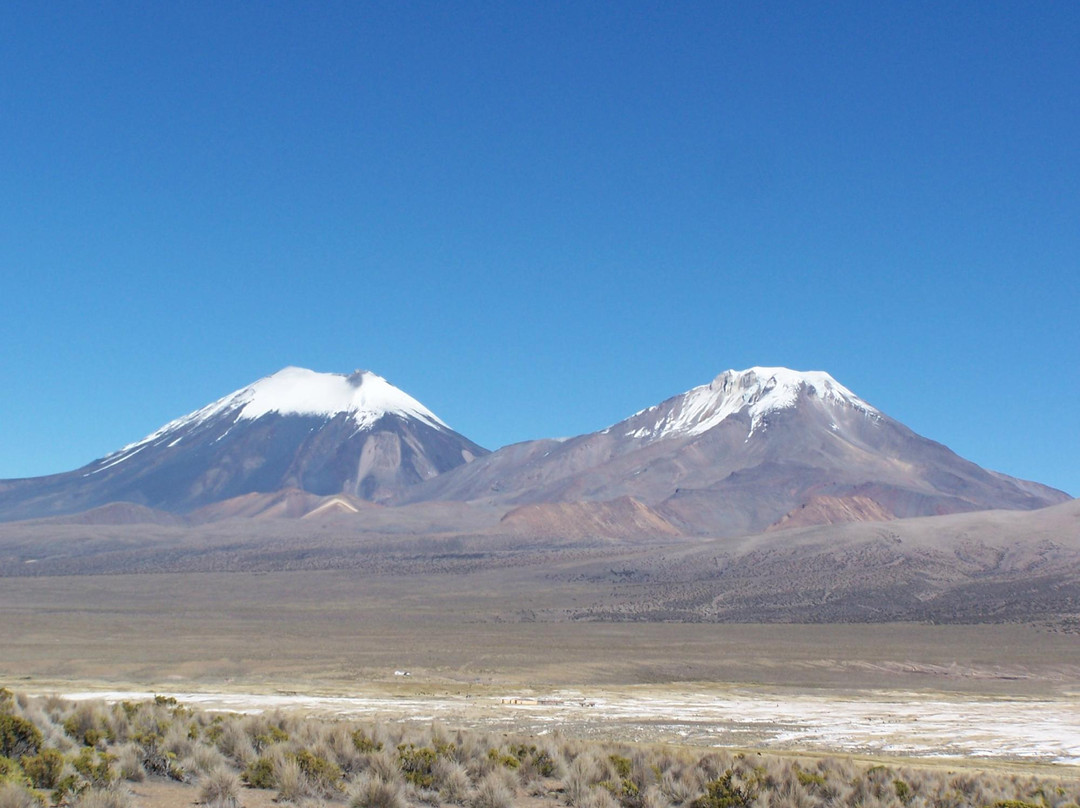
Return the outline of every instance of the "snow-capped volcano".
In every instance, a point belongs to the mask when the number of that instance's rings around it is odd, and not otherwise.
[[[406,501],[490,499],[511,504],[613,500],[629,496],[686,531],[714,535],[735,535],[811,522],[883,519],[995,508],[1031,509],[1066,500],[1064,493],[985,470],[893,420],[823,371],[797,371],[779,367],[755,367],[740,371],[728,370],[704,384],[643,410],[603,430],[562,441],[534,441],[507,447],[403,493]]]
[[[829,408],[847,408],[871,418],[880,418],[879,412],[823,371],[800,372],[780,367],[754,367],[743,371],[729,370],[719,375],[709,384],[696,387],[677,397],[639,412],[608,430],[629,426],[626,436],[633,438],[659,439],[667,437],[690,437],[703,434],[734,415],[745,412],[751,418],[748,438],[764,426],[768,415],[778,411],[795,408],[801,396],[813,397]]]
[[[354,424],[358,432],[367,429],[386,415],[417,420],[439,430],[452,431],[445,423],[417,400],[370,371],[358,370],[350,374],[322,373],[302,368],[290,366],[230,394],[198,410],[168,423],[153,433],[105,457],[100,468],[87,473],[95,473],[133,455],[147,445],[157,444],[169,436],[176,436],[176,443],[201,424],[235,414],[235,422],[253,421],[268,415],[314,417],[329,420],[341,415]]]
[[[181,513],[243,495],[293,490],[325,496],[340,494],[376,501],[488,452],[452,429],[423,404],[369,370],[345,375],[288,367],[168,423],[151,434],[75,472],[9,483],[0,490],[0,514],[19,517],[62,514],[120,501]]]

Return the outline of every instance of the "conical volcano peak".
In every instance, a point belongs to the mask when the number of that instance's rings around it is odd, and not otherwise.
[[[731,416],[744,412],[750,416],[751,425],[748,437],[762,425],[767,413],[797,407],[801,396],[833,406],[851,407],[862,413],[876,417],[881,414],[824,371],[797,371],[782,367],[754,367],[744,370],[727,370],[706,385],[702,385],[637,414],[628,420],[627,436],[652,440],[673,436],[695,436],[712,429]]]
[[[319,496],[345,495],[379,502],[406,488],[483,455],[487,451],[450,428],[421,403],[373,372],[323,373],[291,365],[170,422],[148,436],[78,470],[50,478],[51,493],[34,506],[38,513],[57,513],[121,501],[183,513],[236,497],[296,490]]]

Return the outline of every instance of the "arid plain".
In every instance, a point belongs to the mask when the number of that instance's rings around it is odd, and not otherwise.
[[[213,708],[252,710],[286,707],[319,714],[453,725],[533,733],[557,730],[572,737],[875,755],[931,757],[1034,764],[1073,763],[1080,758],[1078,693],[1080,649],[1076,636],[1052,624],[940,625],[909,623],[801,624],[614,622],[574,618],[621,596],[617,590],[579,572],[582,561],[570,553],[561,574],[549,564],[480,565],[433,574],[355,570],[74,575],[5,578],[0,589],[0,673],[9,685],[27,692],[102,695],[168,693]]]

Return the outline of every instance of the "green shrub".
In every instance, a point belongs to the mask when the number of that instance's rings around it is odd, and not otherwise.
[[[29,780],[18,762],[4,756],[0,756],[0,784],[4,784],[9,783],[19,785],[29,785]]]
[[[733,784],[733,772],[729,769],[723,776],[706,784],[706,794],[696,799],[690,804],[691,808],[748,808],[756,798],[751,789],[739,787]]]
[[[815,787],[820,788],[826,786],[826,779],[822,774],[806,771],[796,766],[795,773],[797,781],[802,785],[809,788]]]
[[[34,786],[41,789],[54,789],[60,779],[64,764],[64,757],[58,750],[51,748],[44,748],[37,755],[24,757],[21,763],[24,771]]]
[[[498,765],[511,769],[516,769],[520,767],[521,762],[517,757],[512,754],[505,754],[497,749],[493,748],[488,751],[487,758]]]
[[[289,740],[289,734],[282,729],[276,726],[269,726],[266,732],[255,735],[252,741],[257,752],[261,752],[268,747],[276,743],[282,743]]]
[[[251,788],[271,789],[277,786],[274,763],[272,759],[265,757],[259,757],[250,764],[241,775],[241,779]]]
[[[357,729],[351,736],[353,744],[357,751],[363,754],[368,754],[381,751],[384,745],[380,742],[377,742],[372,738],[362,729]]]
[[[631,778],[623,778],[618,782],[603,780],[597,785],[609,793],[625,808],[639,808],[642,804],[642,794],[637,784]]]
[[[901,802],[905,803],[909,802],[912,796],[912,789],[908,783],[901,779],[895,779],[893,782],[893,786],[897,797]]]
[[[510,753],[523,763],[528,763],[541,777],[553,777],[557,769],[557,764],[548,751],[540,749],[534,745],[518,744],[509,746]]]
[[[76,797],[89,788],[89,784],[79,776],[74,774],[70,774],[61,778],[52,792],[52,800],[55,805],[69,805]]]
[[[295,755],[295,759],[301,771],[314,788],[325,795],[332,794],[340,789],[343,775],[339,766],[323,757],[316,755],[305,749],[303,749]]]
[[[412,743],[398,746],[398,755],[400,768],[406,780],[418,788],[432,789],[434,781],[434,768],[438,758],[436,750],[430,747],[417,747]]]
[[[615,754],[611,754],[608,758],[616,774],[620,778],[630,778],[632,770],[632,762],[628,758]]]
[[[43,740],[42,734],[33,723],[21,717],[5,713],[0,713],[0,755],[17,761],[25,756],[37,754]]]
[[[106,753],[97,753],[90,747],[84,747],[71,762],[76,771],[93,787],[106,787],[115,780],[116,776],[111,767],[114,757]]]

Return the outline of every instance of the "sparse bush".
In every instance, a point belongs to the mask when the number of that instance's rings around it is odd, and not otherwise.
[[[372,774],[387,781],[396,781],[402,779],[402,772],[399,757],[391,752],[384,750],[367,756],[367,766]]]
[[[111,786],[103,788],[91,788],[80,793],[73,803],[73,808],[133,808],[133,801],[131,793],[125,788],[121,786]]]
[[[658,785],[651,785],[645,791],[642,796],[642,808],[670,808],[673,804],[669,798],[663,792]]]
[[[473,808],[512,808],[514,800],[514,794],[502,778],[495,773],[490,773],[479,781],[474,792],[469,799],[469,805]]]
[[[619,808],[620,803],[607,789],[601,788],[592,790],[588,793],[580,804],[582,808]]]
[[[258,754],[251,740],[243,729],[235,722],[230,722],[220,725],[220,730],[214,733],[213,742],[222,753],[240,768],[245,768],[257,758]]]
[[[366,774],[360,777],[349,790],[349,808],[408,808],[401,782],[394,780],[386,780],[376,775]]]
[[[215,808],[239,808],[240,780],[236,773],[222,766],[208,773],[202,780],[200,791],[199,801],[205,805]]]
[[[466,767],[459,762],[443,758],[437,762],[433,772],[435,784],[439,791],[441,797],[445,802],[462,805],[467,799],[471,784]]]
[[[0,782],[0,808],[41,808],[41,804],[25,786],[10,782]]]
[[[203,744],[198,744],[193,746],[189,755],[182,761],[181,766],[184,771],[200,775],[205,775],[227,766],[227,760],[216,747]]]
[[[140,748],[135,743],[128,743],[116,749],[116,767],[119,775],[122,779],[133,782],[142,782],[145,778],[145,771],[142,764],[142,756]]]
[[[569,805],[582,807],[590,791],[591,786],[599,780],[600,773],[595,761],[590,755],[580,755],[571,762],[568,774],[564,782],[565,796]]]
[[[299,802],[303,797],[313,796],[312,789],[300,766],[294,757],[287,757],[276,764],[275,769],[275,776],[279,802]]]
[[[673,805],[680,806],[692,800],[703,791],[703,783],[698,769],[684,769],[673,768],[663,773],[659,785],[659,790]]]

